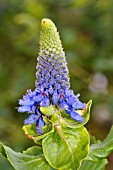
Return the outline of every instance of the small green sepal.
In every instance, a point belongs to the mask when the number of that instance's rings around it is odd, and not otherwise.
[[[50,116],[54,115],[57,111],[58,110],[54,107],[56,106],[51,105],[47,107],[40,107],[40,111],[46,116]]]

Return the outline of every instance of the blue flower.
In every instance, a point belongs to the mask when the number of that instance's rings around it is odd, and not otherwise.
[[[76,112],[78,111],[76,110],[81,110],[85,108],[86,104],[79,101],[78,97],[81,95],[76,95],[75,96],[72,90],[70,90],[70,85],[67,64],[65,58],[65,53],[63,52],[61,42],[58,34],[56,30],[48,33],[47,35],[47,29],[44,33],[44,31],[42,28],[39,56],[38,55],[36,70],[37,68],[36,74],[35,91],[27,90],[27,94],[22,97],[24,98],[19,100],[20,107],[18,109],[19,112],[26,112],[30,114],[30,115],[24,122],[24,124],[30,124],[35,123],[36,125],[36,129],[39,134],[43,133],[42,127],[46,124],[45,123],[43,119],[43,115],[40,110],[40,106],[42,107],[46,107],[50,105],[51,104],[57,107],[59,105],[61,109],[66,111],[74,121],[83,122],[84,118]],[[47,40],[51,42],[47,46]],[[46,37],[50,34],[53,36]],[[51,29],[49,30],[48,28],[48,32],[52,30]]]
[[[43,134],[43,132],[42,128],[45,124],[45,122],[44,122],[42,117],[40,117],[37,122],[36,125],[36,130],[39,134]]]
[[[37,122],[37,121],[41,115],[40,113],[40,115],[34,114],[30,114],[30,116],[26,119],[24,120],[24,124],[27,125],[28,124],[32,124],[36,122]]]

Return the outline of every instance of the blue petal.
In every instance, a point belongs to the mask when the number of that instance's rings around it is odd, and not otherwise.
[[[32,124],[36,122],[39,117],[40,116],[38,116],[35,114],[31,114],[28,118],[24,120],[24,124],[27,125],[28,124]]]
[[[34,104],[31,108],[31,110],[34,114],[35,112],[35,111],[37,108]]]
[[[61,101],[63,102],[60,102],[60,107],[64,110],[68,110],[69,106],[68,105],[65,101]]]
[[[72,95],[66,98],[67,103],[71,105],[75,102],[76,98],[76,96]]]
[[[55,79],[54,78],[50,78],[49,82],[51,86],[52,85],[55,84]]]
[[[53,104],[56,105],[57,104],[59,99],[59,95],[58,95],[57,91],[54,91],[52,99]]]
[[[48,97],[48,90],[47,88],[44,92]]]
[[[68,90],[66,87],[65,89],[65,93],[66,97],[70,97],[68,96],[73,95],[73,90]]]
[[[61,88],[61,84],[55,83],[54,86],[56,89],[60,89]]]
[[[43,83],[43,87],[47,89],[48,88],[48,84],[49,83],[45,82]]]
[[[37,115],[41,115],[41,114],[38,108],[37,109],[36,107],[35,112]]]
[[[65,111],[69,114],[71,113],[73,108],[69,105],[68,110]]]
[[[37,122],[36,125],[36,129],[39,134],[43,134],[42,128],[45,124],[42,117],[40,117]]]
[[[56,76],[57,81],[58,80],[62,80],[62,76],[58,74]]]
[[[31,97],[32,96],[36,95],[37,92],[36,89],[35,90],[30,92]]]
[[[78,112],[72,111],[70,114],[71,118],[77,121],[82,122],[84,121],[84,118],[77,113]]]
[[[57,75],[59,73],[55,70],[53,70],[52,73],[53,76]]]
[[[34,100],[35,102],[39,102],[43,100],[44,96],[41,94],[40,94],[36,96],[35,95]]]
[[[37,92],[36,89],[32,92],[31,89],[28,89],[27,91],[28,95],[27,93],[26,98],[27,96],[30,97],[34,97],[32,96],[36,95]]]
[[[64,90],[65,89],[62,88],[58,89],[59,94],[64,94]]]
[[[34,103],[34,101],[33,101],[28,98],[29,99],[24,100],[20,99],[19,102],[20,105],[24,105],[28,106],[29,105],[33,105]]]
[[[18,108],[18,112],[30,112],[31,111],[31,107],[29,106],[21,106]]]
[[[40,93],[44,91],[44,87],[41,85],[42,86],[38,86],[36,89],[36,92]]]
[[[45,97],[47,98],[45,98],[40,102],[40,106],[45,107],[49,106],[50,102],[49,98]]]
[[[52,96],[53,92],[53,88],[51,86],[48,90],[49,94],[51,94]]]
[[[77,109],[76,110],[80,109],[84,109],[86,106],[86,104],[81,102],[79,100],[77,101],[74,103],[73,102],[73,106],[72,104],[73,108]]]

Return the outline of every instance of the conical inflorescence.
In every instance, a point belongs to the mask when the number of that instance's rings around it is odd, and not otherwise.
[[[40,107],[47,107],[51,105],[53,105],[57,108],[61,107],[61,109],[66,111],[66,113],[70,115],[70,117],[76,121],[81,122],[85,121],[83,117],[77,113],[77,110],[81,110],[85,108],[86,104],[79,101],[78,96],[79,98],[79,94],[75,96],[72,90],[70,90],[70,85],[68,71],[67,64],[65,58],[65,54],[63,50],[60,38],[56,28],[53,22],[49,19],[43,19],[41,23],[40,45],[39,55],[37,60],[38,62],[36,68],[37,69],[36,74],[35,91],[27,90],[27,94],[22,97],[24,98],[19,100],[19,104],[21,105],[18,109],[19,112],[26,112],[30,114],[30,115],[24,122],[25,126],[27,124],[31,124],[35,123],[36,125],[36,129],[39,134],[43,134],[43,132],[42,128],[45,124],[44,120],[43,119],[43,114],[40,109]]]

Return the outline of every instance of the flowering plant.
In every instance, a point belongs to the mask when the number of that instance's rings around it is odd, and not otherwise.
[[[90,147],[90,138],[89,134],[84,126],[89,119],[90,115],[90,108],[92,103],[91,99],[87,104],[81,102],[79,99],[80,94],[74,95],[73,90],[70,90],[69,74],[65,58],[65,54],[63,50],[59,34],[56,27],[53,22],[49,19],[44,18],[41,23],[40,47],[37,66],[35,87],[33,91],[27,89],[27,92],[19,102],[18,112],[25,112],[29,114],[28,118],[24,120],[24,125],[22,129],[25,133],[27,137],[34,141],[37,145],[27,149],[27,150],[22,153],[16,153],[11,149],[5,146],[1,142],[0,146],[0,150],[1,154],[5,156],[16,170],[24,170],[25,168],[28,170],[44,170],[48,169],[71,170],[84,170],[88,168],[99,170],[103,169],[107,163],[107,159],[105,159],[113,149],[113,143],[112,134],[113,128],[106,139],[102,142],[98,142],[94,140],[92,145]]]

